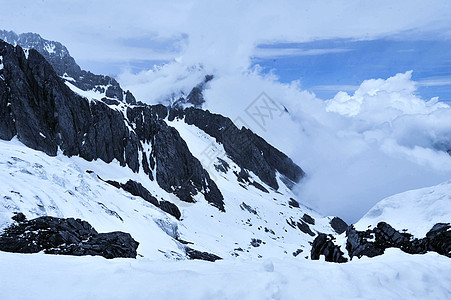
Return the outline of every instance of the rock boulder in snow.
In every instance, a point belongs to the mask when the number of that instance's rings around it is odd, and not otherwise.
[[[339,234],[345,232],[348,226],[342,219],[338,217],[334,217],[330,222],[331,227]]]
[[[324,255],[325,261],[343,263],[349,261],[342,255],[344,255],[339,246],[335,245],[333,242],[334,239],[333,236],[320,233],[315,239],[312,245],[311,252],[311,260],[319,260],[321,255]]]
[[[0,236],[0,251],[23,253],[35,253],[43,251],[49,254],[56,254],[81,256],[85,255],[102,256],[109,259],[118,257],[131,258],[136,258],[139,243],[133,239],[129,233],[119,232],[99,233],[87,222],[79,219],[69,218],[65,219],[47,216],[37,218],[28,221],[23,214],[18,214],[13,218],[18,222],[6,228]]]

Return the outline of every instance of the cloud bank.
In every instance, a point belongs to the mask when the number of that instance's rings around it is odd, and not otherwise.
[[[451,149],[451,107],[434,99],[423,100],[415,93],[419,84],[411,79],[412,71],[398,74],[386,79],[370,79],[361,83],[352,94],[340,92],[332,99],[319,99],[313,94],[302,89],[300,82],[296,81],[289,84],[281,84],[273,74],[264,75],[258,67],[243,72],[224,74],[213,79],[204,93],[206,109],[229,116],[238,125],[250,128],[289,155],[309,174],[298,186],[297,193],[300,201],[325,214],[342,216],[347,222],[355,222],[380,200],[393,194],[408,190],[436,184],[451,179],[451,157],[446,151]],[[209,72],[206,68],[198,67],[187,68],[183,63],[174,63],[139,74],[129,74],[121,76],[121,82],[129,82],[135,91],[139,91],[151,101],[170,102],[166,92],[172,91],[173,95],[185,94]],[[263,124],[251,113],[255,106],[264,106],[259,97],[262,91],[281,107]],[[288,112],[280,114],[286,108]]]
[[[436,36],[451,37],[451,27],[449,20],[451,4],[448,0],[434,0],[430,1],[408,0],[393,1],[389,0],[370,1],[348,0],[306,1],[289,0],[281,4],[270,0],[241,2],[235,1],[177,0],[167,2],[147,0],[112,1],[100,0],[96,1],[80,0],[75,5],[72,1],[50,0],[42,1],[24,0],[3,2],[0,12],[0,27],[21,32],[37,32],[47,39],[57,40],[68,46],[73,56],[89,70],[89,61],[124,62],[140,59],[159,60],[168,60],[180,57],[188,64],[202,63],[216,68],[216,72],[244,70],[249,66],[249,59],[258,44],[278,42],[303,42],[322,39],[336,38],[369,39],[387,36],[406,38],[414,36]],[[147,41],[144,43],[130,43],[130,40]]]

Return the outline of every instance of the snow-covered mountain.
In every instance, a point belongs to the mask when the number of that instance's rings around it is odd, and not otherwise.
[[[46,253],[56,253],[72,246],[65,239],[68,233],[56,233],[54,227],[38,227],[47,219],[38,219],[36,228],[28,227],[20,212],[29,220],[45,216],[80,219],[89,223],[99,233],[120,231],[128,234],[139,243],[136,260],[105,262],[103,258],[46,256],[42,254],[27,256],[0,252],[1,265],[31,266],[29,275],[39,273],[36,259],[53,267],[55,272],[38,280],[53,280],[66,269],[75,274],[88,269],[87,281],[104,276],[105,268],[113,270],[112,281],[99,286],[110,289],[117,285],[117,294],[94,292],[95,286],[85,284],[87,291],[79,295],[122,298],[132,286],[140,285],[150,277],[156,282],[176,279],[181,283],[172,290],[146,291],[138,289],[134,295],[139,298],[179,296],[188,289],[187,298],[225,298],[250,297],[288,298],[296,293],[294,287],[314,287],[305,293],[310,297],[330,298],[351,281],[362,281],[363,289],[340,291],[340,298],[381,297],[374,289],[384,287],[383,297],[407,296],[426,297],[426,288],[404,292],[410,281],[402,276],[423,277],[426,285],[433,281],[438,285],[429,289],[434,297],[447,298],[451,278],[434,275],[424,276],[429,268],[440,273],[450,268],[450,255],[451,183],[401,194],[382,200],[356,224],[348,227],[340,218],[324,216],[306,207],[292,190],[307,174],[287,156],[247,128],[237,126],[227,117],[201,109],[203,88],[211,78],[207,77],[186,97],[169,106],[144,104],[129,97],[109,77],[90,74],[89,84],[85,85],[87,71],[81,71],[62,44],[47,41],[34,34],[19,35],[4,31],[0,47],[0,235],[0,245],[19,243],[12,234],[21,226],[25,228],[17,238],[23,248],[34,246],[32,237],[58,237],[65,241],[51,241],[64,248],[46,247]],[[188,259],[219,260],[215,263],[220,276],[202,261],[192,266]],[[336,265],[309,259],[348,262],[338,273]],[[192,288],[189,283],[197,284],[210,276],[212,286]],[[222,282],[228,275],[239,288],[231,288]],[[11,282],[19,275],[13,271],[8,282],[14,291],[18,288]],[[331,278],[331,288],[323,289],[325,275]],[[392,247],[410,253],[438,252],[413,257]],[[348,261],[355,257],[382,255],[381,257]],[[89,244],[87,248],[97,251],[101,245]],[[109,94],[108,89],[120,89],[120,94]],[[43,297],[46,291],[37,289],[37,297]],[[244,268],[244,273],[238,272],[237,263]],[[155,271],[164,278],[155,280]],[[17,297],[28,297],[26,290]],[[62,288],[71,285],[63,281]],[[82,242],[92,242],[91,237]]]
[[[167,108],[163,106],[131,105],[121,101],[111,104],[91,98],[84,98],[74,93],[36,50],[23,51],[20,47],[1,43],[1,54],[4,67],[1,72],[1,108],[2,114],[1,139],[16,141],[3,142],[2,154],[6,163],[4,177],[8,184],[3,187],[2,223],[6,224],[14,212],[20,211],[30,218],[46,215],[80,218],[89,222],[98,230],[121,230],[132,234],[141,244],[137,252],[145,257],[164,256],[184,257],[186,248],[184,240],[193,248],[214,253],[222,258],[240,256],[260,257],[278,255],[296,256],[304,250],[308,256],[309,244],[318,232],[334,233],[330,218],[322,216],[299,203],[290,188],[304,176],[304,172],[285,155],[245,128],[238,129],[228,118],[195,108]],[[115,188],[125,184],[130,180],[141,185],[140,191]],[[150,198],[145,201],[135,196],[149,193],[156,199]],[[152,238],[156,233],[160,238]]]

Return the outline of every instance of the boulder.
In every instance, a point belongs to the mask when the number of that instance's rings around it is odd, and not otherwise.
[[[133,239],[129,233],[119,232],[99,233],[87,222],[79,219],[69,218],[66,219],[46,216],[30,220],[26,220],[23,214],[16,214],[14,218],[17,222],[6,228],[0,236],[0,251],[23,253],[35,253],[43,251],[48,254],[56,254],[81,256],[85,255],[102,256],[109,259],[118,257],[129,258],[136,258],[139,243]]]

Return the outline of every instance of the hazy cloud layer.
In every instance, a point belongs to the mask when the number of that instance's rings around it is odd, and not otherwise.
[[[61,41],[68,46],[75,58],[81,61],[96,60],[119,61],[125,62],[136,59],[160,60],[181,57],[188,63],[203,63],[216,67],[218,70],[244,68],[248,66],[250,56],[257,44],[281,41],[287,42],[291,41],[300,42],[326,38],[345,38],[368,39],[395,34],[400,37],[422,35],[427,36],[431,32],[449,37],[451,33],[449,18],[451,11],[451,3],[446,0],[424,1],[413,0],[395,1],[388,0],[372,1],[343,0],[337,1],[286,1],[282,3],[271,1],[248,1],[244,2],[191,0],[163,2],[142,0],[114,1],[99,0],[95,1],[80,0],[76,2],[63,0],[53,0],[39,1],[25,0],[23,1],[1,1],[0,20],[0,27],[21,32],[38,32],[48,39]],[[130,39],[148,39],[148,47],[137,47],[126,42]]]

